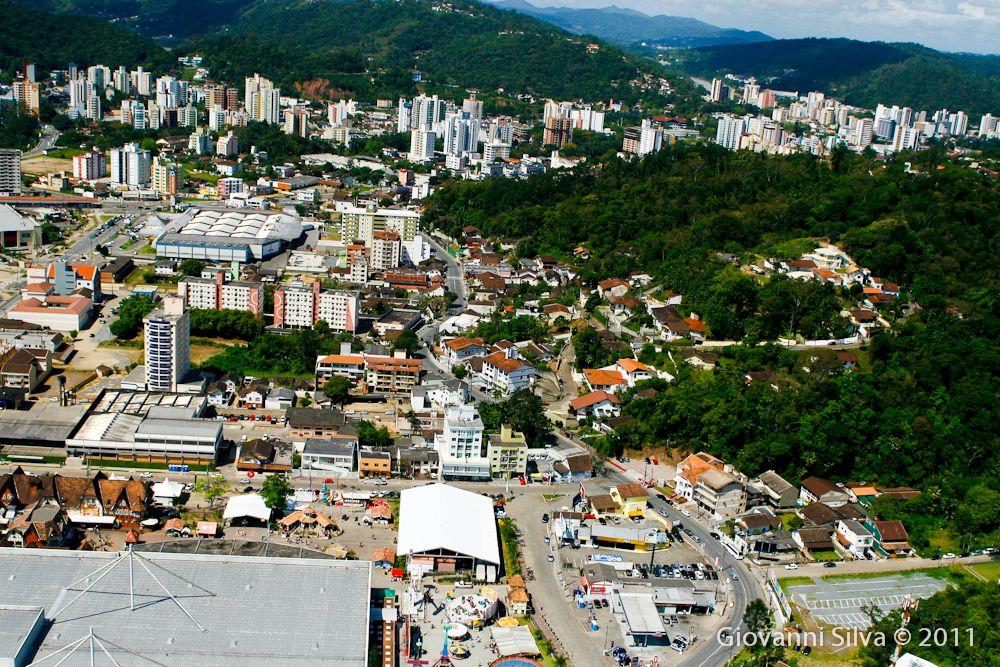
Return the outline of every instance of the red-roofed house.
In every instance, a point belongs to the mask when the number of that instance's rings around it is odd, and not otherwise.
[[[603,391],[593,391],[569,402],[569,414],[578,417],[601,417],[616,416],[621,413],[617,397],[613,394]]]
[[[647,365],[637,360],[629,358],[623,358],[617,362],[616,367],[621,374],[625,377],[629,386],[632,387],[639,381],[646,380],[656,377],[656,371]]]
[[[510,394],[522,388],[529,387],[533,382],[536,374],[533,366],[517,356],[516,348],[507,348],[509,349],[495,352],[483,358],[481,377],[490,391],[498,391],[504,394]]]
[[[609,393],[614,393],[620,388],[628,385],[628,380],[624,377],[617,370],[595,369],[584,369],[583,373],[586,384],[591,391],[605,391]]]
[[[85,329],[91,319],[93,302],[91,298],[78,294],[63,296],[53,294],[42,298],[30,297],[24,297],[14,306],[8,310],[8,317],[59,331],[79,331]]]
[[[617,278],[612,278],[603,280],[598,283],[598,290],[604,300],[613,297],[623,297],[629,289],[628,283],[621,279]]]
[[[458,337],[445,341],[442,345],[443,357],[448,366],[454,366],[472,358],[485,356],[488,351],[483,338],[476,338]]]

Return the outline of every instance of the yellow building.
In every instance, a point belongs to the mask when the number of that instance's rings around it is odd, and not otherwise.
[[[622,514],[630,517],[635,516],[642,516],[647,508],[648,504],[648,496],[645,488],[638,484],[625,484],[612,487],[611,492],[611,496],[620,508]]]

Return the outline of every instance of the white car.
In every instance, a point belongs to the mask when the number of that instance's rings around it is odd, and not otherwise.
[[[686,517],[691,517],[692,515],[690,511],[688,510],[682,510],[682,514]]]
[[[553,554],[551,553],[549,553],[547,557],[548,562],[554,562],[555,559]]]
[[[454,583],[454,588],[473,588],[472,584],[463,580],[458,581]]]
[[[388,484],[386,480],[379,478],[373,483],[377,486],[384,486]]]
[[[783,567],[787,570],[797,570],[799,566],[795,563],[788,563]]]
[[[151,479],[155,476],[150,472],[141,472],[138,476],[142,479]]]

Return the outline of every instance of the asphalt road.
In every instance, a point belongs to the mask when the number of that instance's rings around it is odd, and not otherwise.
[[[708,527],[698,522],[697,517],[685,517],[670,504],[650,494],[649,505],[669,521],[679,521],[702,541],[694,546],[713,566],[718,558],[720,572],[725,573],[728,579],[727,600],[723,626],[734,630],[738,627],[746,630],[742,620],[747,605],[752,599],[760,598],[768,602],[758,571],[752,573],[743,562],[736,559],[715,539],[710,536]],[[713,667],[725,665],[730,656],[728,647],[722,646],[714,636],[701,637],[690,650],[684,653],[679,664],[692,667]],[[607,463],[612,483],[634,483],[636,481]],[[554,432],[559,440],[581,446],[580,442],[568,438],[558,432]],[[737,580],[731,579],[735,572]]]
[[[30,150],[22,153],[22,159],[36,157],[43,154],[48,150],[53,148],[60,133],[52,125],[44,125],[43,132],[36,146]]]

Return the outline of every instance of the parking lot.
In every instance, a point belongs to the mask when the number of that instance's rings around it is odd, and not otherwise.
[[[542,513],[551,515],[561,509],[566,499],[560,499],[546,507],[536,507],[526,516],[517,502],[511,508],[526,539],[526,561],[533,566],[537,581],[531,584],[536,607],[544,607],[543,617],[551,615],[550,605],[559,605],[558,615],[568,615],[572,619],[568,626],[579,628],[600,663],[607,665],[609,660],[623,664],[626,659],[637,658],[647,665],[655,658],[661,663],[676,664],[684,658],[688,651],[714,636],[729,598],[730,582],[727,574],[718,572],[699,550],[693,534],[686,535],[683,526],[670,534],[667,542],[653,550],[618,548],[609,545],[573,547],[570,542],[559,545]],[[689,581],[699,589],[708,589],[714,604],[710,613],[663,613],[660,617],[670,642],[678,642],[675,651],[668,645],[641,647],[636,645],[631,635],[624,632],[629,627],[620,603],[616,604],[614,596],[573,594],[582,587],[579,576],[596,562],[614,562],[620,584],[626,586],[677,586],[682,581]],[[617,515],[608,515],[586,523],[624,528],[649,529],[670,532],[673,524],[650,509],[644,516],[631,519]],[[591,656],[582,657],[583,643],[564,637],[558,638],[567,641],[572,664],[591,662]],[[590,617],[596,619],[599,629],[591,630]],[[612,655],[612,645],[625,648]],[[539,553],[533,553],[532,543],[538,545]]]
[[[945,588],[947,583],[923,574],[916,573],[911,575],[896,575],[872,578],[814,579],[814,583],[787,586],[785,590],[791,601],[806,609],[818,620],[835,626],[865,628],[870,624],[870,620],[861,608],[875,604],[884,611],[901,608],[907,596],[919,599],[924,599]]]

